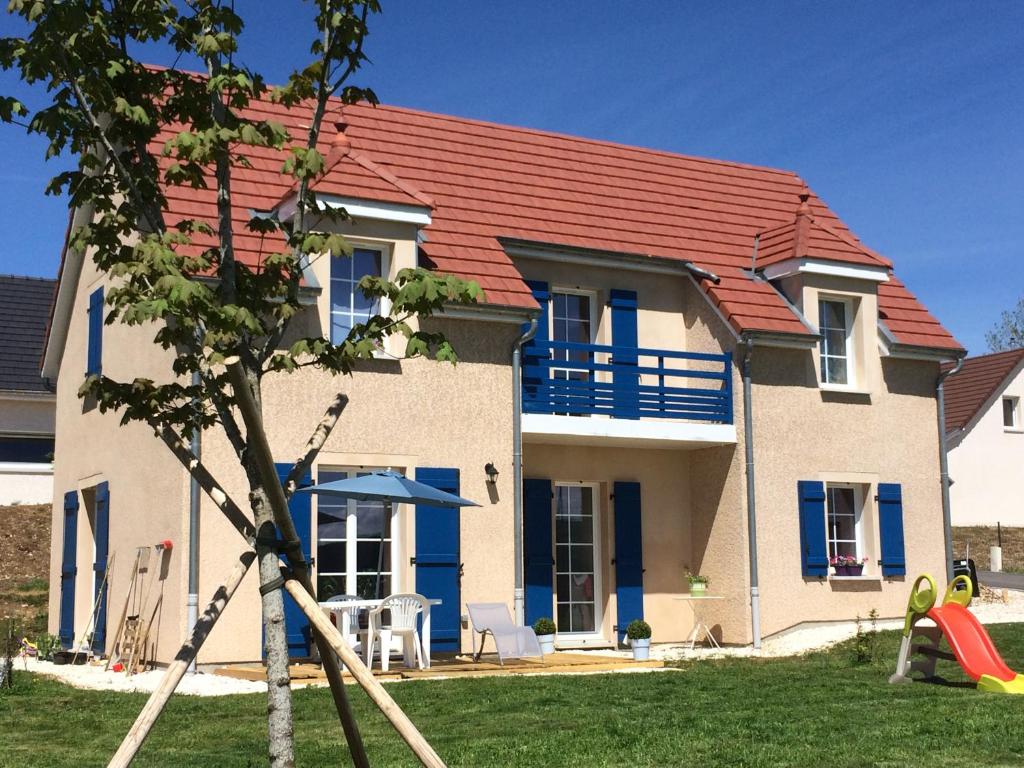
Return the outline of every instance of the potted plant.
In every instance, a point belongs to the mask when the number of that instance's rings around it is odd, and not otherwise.
[[[841,555],[830,558],[830,564],[832,565],[837,576],[858,576],[862,575],[864,566],[868,561],[867,556],[859,560],[854,556],[846,555]]]
[[[697,574],[688,574],[687,578],[689,583],[689,590],[691,595],[697,596],[701,596],[705,594],[710,581],[709,577]]]
[[[552,619],[547,617],[541,617],[534,623],[533,628],[539,642],[541,651],[544,655],[554,653],[554,646],[556,631],[556,626]]]
[[[650,625],[642,620],[638,619],[630,622],[627,627],[626,634],[633,652],[633,657],[635,661],[647,660],[649,657],[649,652],[650,640],[652,632]]]

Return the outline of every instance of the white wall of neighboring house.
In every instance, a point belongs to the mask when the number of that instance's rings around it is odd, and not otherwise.
[[[53,498],[53,463],[0,462],[0,505],[31,504],[50,504]]]
[[[46,393],[0,392],[0,438],[53,439],[55,432],[55,395]],[[50,504],[53,499],[53,462],[0,460],[0,505],[27,504]]]
[[[952,438],[949,449],[949,468],[952,485],[950,490],[952,523],[957,526],[994,526],[998,523],[1004,526],[1024,527],[1024,367],[1021,367],[989,400],[963,434]],[[1017,428],[1004,427],[1003,397],[1018,397]]]

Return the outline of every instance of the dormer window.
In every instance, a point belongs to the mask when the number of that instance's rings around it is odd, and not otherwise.
[[[843,387],[853,386],[855,380],[853,346],[852,341],[854,313],[852,303],[849,299],[831,298],[820,298],[819,303],[819,328],[821,339],[819,343],[820,359],[820,380],[822,384]]]
[[[366,298],[358,285],[360,280],[366,275],[379,276],[385,273],[385,255],[380,250],[365,248],[355,248],[351,256],[331,256],[330,297],[331,306],[330,319],[330,338],[332,343],[339,344],[343,342],[356,324],[365,323],[371,316],[383,313],[379,300]]]

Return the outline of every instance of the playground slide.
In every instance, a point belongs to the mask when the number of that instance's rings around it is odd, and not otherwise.
[[[989,635],[977,618],[958,602],[947,602],[942,605],[933,607],[925,614],[938,625],[957,660],[969,676],[978,682],[978,689],[1006,693],[1024,693],[1024,676],[1019,675],[1008,667],[996,649]]]

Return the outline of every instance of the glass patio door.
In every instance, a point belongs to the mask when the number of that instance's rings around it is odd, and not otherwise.
[[[597,494],[595,486],[573,484],[569,485],[556,485],[555,536],[556,558],[556,621],[559,634],[596,634],[601,623],[599,598],[600,594],[599,575],[595,567],[598,560]]]
[[[551,298],[551,341],[584,344],[593,344],[592,295],[584,293],[560,292],[554,291]],[[565,383],[557,391],[561,396],[558,401],[570,406],[568,415],[586,415],[591,400],[585,385],[580,387]],[[553,349],[552,354],[553,362],[563,361],[577,363],[587,363],[593,360],[593,352],[582,350]],[[570,382],[588,382],[591,378],[591,372],[583,370],[552,368],[552,379]]]

